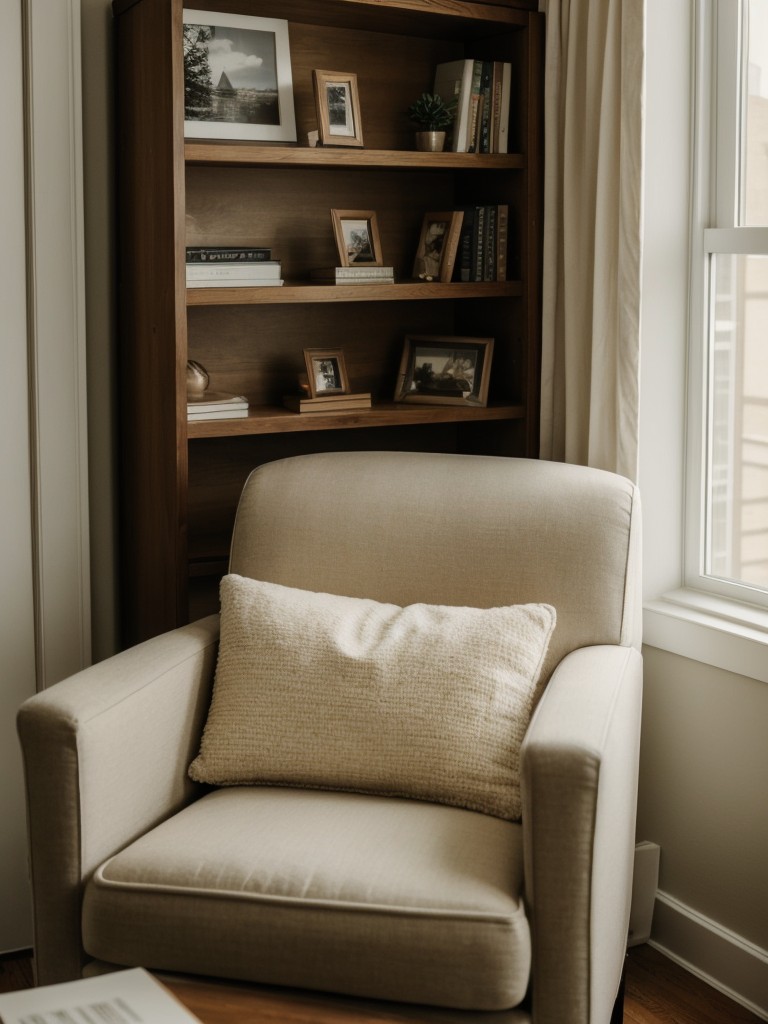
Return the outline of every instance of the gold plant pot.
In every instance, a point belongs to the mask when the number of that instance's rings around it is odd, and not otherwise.
[[[418,151],[433,152],[441,152],[445,146],[446,131],[420,131],[415,134],[416,142],[416,147]]]

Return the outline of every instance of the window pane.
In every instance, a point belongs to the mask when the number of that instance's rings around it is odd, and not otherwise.
[[[705,574],[768,589],[768,256],[712,255],[713,266],[709,364],[709,423],[707,451]]]
[[[746,134],[744,149],[744,175],[743,224],[747,226],[768,226],[768,0],[748,0],[747,87],[746,120]]]

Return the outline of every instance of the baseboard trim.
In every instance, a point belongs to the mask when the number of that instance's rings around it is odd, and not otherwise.
[[[649,944],[687,970],[753,1013],[762,1020],[768,1021],[768,952],[698,912],[666,893],[658,890],[655,904],[652,933]]]

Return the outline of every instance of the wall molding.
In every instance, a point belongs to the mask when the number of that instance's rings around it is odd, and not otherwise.
[[[652,936],[649,944],[687,970],[750,1011],[763,1020],[768,1021],[768,952],[662,891],[658,891],[654,911]]]
[[[87,395],[86,378],[80,0],[23,0],[27,217],[28,343],[35,591],[35,623],[38,688],[52,684],[91,663],[90,568],[87,447]]]

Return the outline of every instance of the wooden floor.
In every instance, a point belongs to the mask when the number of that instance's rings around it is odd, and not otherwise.
[[[629,952],[626,984],[624,1024],[759,1024],[759,1018],[690,974],[647,945],[633,947]],[[0,993],[29,987],[33,984],[31,961],[29,954],[0,956]]]

